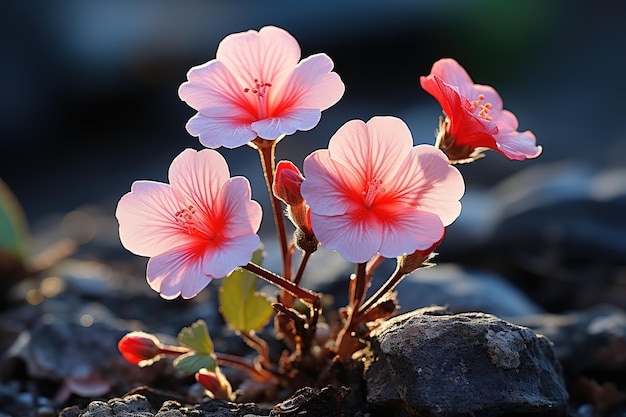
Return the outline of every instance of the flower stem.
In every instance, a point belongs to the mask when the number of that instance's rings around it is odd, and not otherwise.
[[[315,310],[318,310],[320,306],[320,297],[315,293],[299,286],[293,282],[253,263],[249,262],[248,264],[241,267],[253,273],[261,278],[303,301]]]
[[[303,252],[299,267],[293,281],[295,284],[299,284],[309,259],[312,253],[313,252],[307,251],[303,251]]]
[[[366,274],[366,263],[359,263],[356,268],[355,281],[355,286],[354,293],[350,295],[352,311],[357,311],[359,307],[363,300],[364,296],[367,289]]]
[[[284,218],[280,200],[275,197],[273,193],[273,186],[275,167],[275,148],[277,141],[273,140],[266,140],[259,138],[252,141],[258,151],[263,169],[274,219],[278,236],[282,257],[283,275],[286,279],[290,279],[291,275],[291,251],[289,250],[287,237],[285,229]]]
[[[267,342],[256,335],[253,331],[247,332],[238,331],[237,333],[246,343],[249,346],[256,350],[259,355],[260,360],[264,368],[271,367],[270,363],[269,352],[269,348]]]
[[[275,379],[275,376],[270,372],[263,369],[259,369],[251,362],[241,357],[234,355],[216,352],[214,354],[218,364],[224,365],[239,369],[248,372],[255,380],[264,381]],[[159,353],[163,355],[178,356],[192,351],[192,349],[183,346],[167,345],[161,345]]]
[[[377,290],[367,301],[360,306],[359,310],[359,314],[362,315],[364,314],[371,308],[385,295],[391,292],[400,281],[406,274],[402,271],[399,263],[395,270],[382,287]]]
[[[267,381],[277,378],[272,373],[263,369],[259,369],[251,362],[241,357],[234,355],[214,352],[218,364],[228,366],[242,370],[249,373],[256,381]]]
[[[359,263],[356,268],[356,272],[351,278],[348,313],[347,319],[342,328],[339,332],[336,339],[336,353],[338,358],[342,360],[349,357],[360,347],[360,343],[356,338],[355,330],[359,324],[359,307],[363,300],[367,287],[367,280],[366,263]]]

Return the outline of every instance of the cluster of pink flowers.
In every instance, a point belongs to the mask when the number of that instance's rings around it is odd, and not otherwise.
[[[463,68],[453,59],[442,59],[434,64],[430,75],[420,78],[421,86],[439,101],[446,116],[438,147],[427,145],[414,146],[410,131],[402,120],[392,117],[375,117],[366,123],[359,120],[349,121],[331,138],[328,149],[315,151],[305,159],[301,195],[310,208],[310,225],[324,248],[338,251],[349,262],[362,263],[379,254],[384,257],[395,257],[430,247],[442,237],[445,228],[459,216],[464,185],[461,175],[450,163],[444,152],[454,161],[464,161],[487,149],[495,150],[511,159],[534,158],[542,152],[531,132],[517,132],[517,118],[502,107],[502,100],[492,87],[474,84]],[[148,284],[165,298],[193,297],[213,279],[224,277],[235,268],[246,264],[259,244],[260,206],[252,200],[248,179],[240,177],[231,178],[224,158],[214,150],[195,151],[187,148],[172,163],[169,174],[170,185],[149,181],[137,181],[119,203],[116,214],[120,225],[120,237],[124,246],[137,255],[151,257],[147,269]],[[198,112],[187,123],[187,130],[209,148],[235,148],[257,139],[275,141],[298,130],[310,130],[318,124],[322,111],[336,103],[344,94],[344,84],[333,70],[333,63],[327,55],[320,53],[300,61],[300,48],[296,40],[284,30],[269,26],[259,30],[229,35],[219,45],[215,59],[191,69],[179,90],[180,97]]]
[[[400,118],[376,116],[367,121],[349,120],[330,139],[328,148],[315,151],[303,161],[302,172],[289,160],[274,164],[274,147],[284,136],[316,127],[323,111],[337,103],[346,91],[343,82],[333,70],[333,61],[323,52],[301,60],[299,43],[285,30],[271,26],[227,36],[219,45],[215,58],[190,70],[178,96],[197,112],[185,127],[205,148],[234,148],[247,144],[259,150],[269,190],[285,268],[282,277],[251,264],[252,254],[260,247],[258,232],[262,216],[261,206],[251,199],[250,183],[243,177],[231,177],[226,161],[215,149],[185,150],[174,159],[169,169],[169,184],[137,180],[119,202],[116,213],[121,243],[131,252],[149,258],[146,275],[149,285],[165,299],[194,297],[214,279],[226,277],[235,269],[243,267],[275,284],[295,298],[304,293],[305,301],[315,305],[314,297],[297,286],[302,270],[293,276],[291,259],[297,247],[305,253],[305,261],[319,246],[338,252],[346,260],[361,266],[356,280],[367,278],[366,264],[378,258],[399,258],[399,264],[420,266],[444,237],[445,229],[459,217],[465,184],[455,163],[475,161],[489,148],[512,160],[538,157],[542,150],[531,131],[519,132],[517,118],[503,107],[501,98],[492,87],[474,83],[464,69],[453,59],[441,59],[434,64],[430,75],[419,78],[422,88],[438,100],[444,113],[435,145],[415,144],[409,128]],[[368,283],[355,283],[346,330],[347,335],[365,318],[376,300],[362,304]],[[287,240],[282,218],[285,212],[296,230],[292,244]],[[338,351],[352,346],[344,341]],[[384,288],[392,290],[397,279]],[[401,270],[402,274],[411,272],[413,267]]]

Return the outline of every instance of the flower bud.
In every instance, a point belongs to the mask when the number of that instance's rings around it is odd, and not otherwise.
[[[118,343],[118,349],[126,360],[131,363],[142,367],[150,365],[160,359],[161,345],[157,338],[150,334],[143,332],[134,331],[123,336]]]
[[[273,192],[275,196],[286,204],[290,206],[300,205],[304,200],[300,192],[300,187],[304,179],[304,178],[296,166],[292,162],[285,160],[278,162],[273,185]]]
[[[232,388],[230,383],[216,366],[214,373],[205,368],[200,369],[195,375],[196,381],[209,391],[214,398],[232,400]]]

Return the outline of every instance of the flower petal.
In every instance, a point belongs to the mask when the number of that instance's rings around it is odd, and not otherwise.
[[[192,245],[185,245],[151,258],[148,263],[146,272],[147,280],[151,288],[159,293],[163,299],[174,299],[180,295],[184,298],[191,298],[198,294],[201,290],[209,284],[213,277],[206,274],[202,271],[202,255],[198,252],[198,248]]]
[[[384,257],[390,258],[412,253],[418,250],[426,250],[441,239],[445,230],[440,217],[436,214],[424,211],[407,209],[403,210],[399,210],[389,219],[390,223],[385,225],[383,232],[382,244],[379,250],[380,255]]]
[[[192,149],[186,149],[177,156],[170,165],[168,176],[173,191],[181,193],[181,200],[193,204],[196,209],[208,213],[212,210],[223,184],[229,180],[229,168],[224,158],[216,150],[206,149],[199,151]]]
[[[435,75],[439,77],[447,84],[451,86],[456,86],[460,95],[470,98],[472,95],[474,88],[474,84],[471,78],[464,68],[455,60],[451,58],[442,58],[434,63],[431,70],[431,75]]]
[[[225,183],[221,190],[220,201],[220,205],[222,212],[220,218],[223,219],[222,230],[223,236],[230,239],[247,235],[254,234],[258,231],[262,218],[262,208],[258,202],[251,200],[251,190],[249,182],[245,177],[234,177]]]
[[[251,128],[260,138],[271,140],[277,139],[283,135],[290,135],[294,133],[298,130],[302,131],[306,131],[311,129],[317,125],[321,117],[321,111],[318,109],[296,109],[283,113],[279,116],[263,119],[252,123]]]
[[[334,64],[330,58],[325,54],[315,54],[303,60],[298,64],[284,87],[280,92],[280,102],[274,102],[269,105],[275,108],[285,107],[292,108],[316,109],[325,110],[338,102],[345,92],[345,87],[338,74],[331,72]]]
[[[529,131],[522,132],[512,131],[502,135],[498,135],[498,151],[510,159],[515,160],[523,160],[529,158],[534,158],[538,156],[542,153],[542,147],[536,145],[536,139],[533,133]]]
[[[216,59],[224,63],[242,86],[246,87],[254,87],[254,79],[277,86],[285,82],[300,59],[301,52],[300,47],[294,37],[284,30],[273,26],[262,27],[259,32],[252,30],[243,33],[231,34],[224,38],[219,45],[216,55]]]
[[[345,216],[328,216],[318,215],[312,212],[311,215],[311,222],[313,230],[317,238],[325,249],[338,251],[342,257],[350,262],[357,263],[361,263],[366,262],[377,253],[381,245],[382,234],[382,225],[376,222],[364,221],[356,216],[347,215]]]
[[[315,213],[322,215],[337,215],[344,214],[354,202],[352,202],[354,191],[361,188],[361,181],[350,170],[331,159],[329,150],[317,150],[308,156],[304,161],[303,168],[305,179],[301,186],[301,194]]]
[[[411,149],[399,168],[397,176],[390,185],[389,193],[405,203],[420,210],[438,214],[445,227],[450,224],[460,215],[461,205],[459,200],[464,193],[465,187],[463,179],[459,171],[448,163],[448,159],[443,152],[430,145],[419,145]]]
[[[126,249],[140,256],[155,256],[172,248],[194,242],[193,236],[181,232],[180,226],[176,223],[175,214],[181,207],[181,203],[177,198],[169,185],[152,181],[136,181],[132,184],[131,191],[123,196],[118,203],[116,210],[116,216],[119,223],[119,233],[121,242]]]
[[[227,275],[237,267],[246,265],[252,258],[253,252],[259,248],[260,242],[259,236],[255,234],[249,234],[230,239],[206,252],[204,257],[203,268],[204,273],[216,278],[221,278]]]
[[[200,143],[209,148],[217,148],[222,146],[231,149],[241,146],[254,139],[257,135],[251,128],[249,123],[242,122],[236,118],[226,117],[208,117],[198,113],[190,119],[186,125],[186,128],[191,135],[199,137]]]
[[[183,83],[178,90],[179,97],[200,113],[207,115],[209,110],[215,107],[227,106],[229,113],[234,112],[241,117],[245,115],[249,118],[254,117],[255,99],[249,95],[244,94],[244,89],[248,85],[242,85],[222,62],[216,60],[212,60],[204,64],[191,68],[187,74],[188,81]]]
[[[367,181],[375,179],[382,180],[393,177],[400,164],[413,145],[412,136],[407,126],[401,119],[394,117],[384,117],[378,116],[371,119],[366,123],[359,120],[352,120],[343,125],[330,140],[329,149],[332,160],[338,162],[357,177],[361,181],[360,188],[365,187]]]

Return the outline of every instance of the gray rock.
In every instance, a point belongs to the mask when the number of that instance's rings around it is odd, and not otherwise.
[[[492,416],[536,416],[541,415],[560,416],[566,414],[568,397],[561,375],[561,369],[548,340],[527,328],[514,325],[489,314],[475,313],[451,314],[444,309],[435,307],[404,314],[388,321],[372,333],[370,356],[365,358],[365,375],[370,403],[384,407],[395,416],[464,416],[469,415]]]

